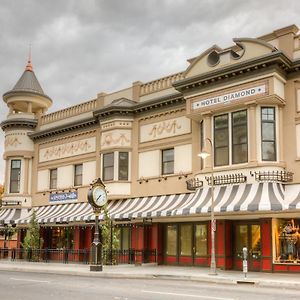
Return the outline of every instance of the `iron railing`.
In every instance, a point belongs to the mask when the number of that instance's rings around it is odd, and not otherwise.
[[[254,172],[250,174],[253,176],[255,176],[255,180],[259,182],[281,182],[286,183],[284,182],[289,182],[293,181],[293,174],[292,172],[284,171],[260,171],[258,172]]]
[[[193,191],[197,189],[197,188],[201,188],[203,185],[203,181],[202,181],[197,178],[192,178],[194,179],[190,179],[186,181],[187,187],[188,190],[192,190]]]
[[[6,259],[14,261],[19,260],[25,260],[31,262],[50,262],[75,263],[89,264],[91,260],[91,253],[90,249],[81,249],[77,250],[69,249],[31,249],[15,248],[11,249],[5,248],[0,248],[0,259]],[[109,265],[114,264],[130,264],[143,263],[156,262],[157,260],[156,249],[150,250],[141,250],[129,249],[127,250],[106,250],[102,251],[103,264]]]

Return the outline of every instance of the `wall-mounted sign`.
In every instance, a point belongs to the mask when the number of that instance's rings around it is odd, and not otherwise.
[[[232,101],[256,95],[263,94],[266,92],[266,85],[262,85],[254,87],[253,87],[236,91],[222,95],[217,96],[210,98],[203,99],[195,102],[192,105],[192,109],[199,109],[201,108],[219,104],[224,104],[229,103]]]
[[[50,194],[49,202],[64,202],[69,201],[76,200],[78,199],[78,195],[77,191],[75,191],[73,192],[60,193],[54,194]]]

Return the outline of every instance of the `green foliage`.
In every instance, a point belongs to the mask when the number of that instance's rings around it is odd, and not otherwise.
[[[29,227],[27,230],[25,238],[23,243],[21,243],[23,247],[27,250],[31,249],[32,250],[40,249],[41,248],[43,243],[43,239],[40,236],[40,227],[37,221],[36,217],[36,213],[33,209],[33,212],[30,221]]]
[[[103,253],[103,258],[104,262],[109,263],[115,264],[117,263],[116,256],[113,251],[119,249],[120,242],[118,238],[117,232],[113,226],[113,223],[110,217],[109,218],[109,213],[106,207],[104,209],[104,220],[103,224],[100,225],[101,234],[101,238]],[[110,259],[111,249],[113,254],[112,256],[112,260],[110,262]]]
[[[16,228],[10,226],[6,226],[2,228],[0,228],[0,235],[4,236],[4,240],[7,241],[5,240],[10,240],[12,237],[16,232]]]

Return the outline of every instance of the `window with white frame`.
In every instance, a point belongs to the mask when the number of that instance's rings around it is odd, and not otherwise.
[[[82,185],[82,180],[83,166],[82,164],[78,164],[74,166],[74,186],[78,186]]]
[[[53,169],[50,169],[50,189],[56,189],[57,187],[57,168]]]
[[[222,166],[231,164],[235,164],[244,163],[248,161],[248,147],[247,116],[247,110],[243,110],[217,116],[214,117],[214,166]]]
[[[128,180],[128,164],[129,166],[128,152],[119,152],[119,156],[118,163],[119,163],[118,168],[119,166],[118,173],[118,180]]]
[[[261,110],[261,140],[262,160],[265,161],[276,161],[276,132],[275,111],[275,107],[262,107]]]
[[[102,172],[103,176],[103,180],[107,181],[109,180],[113,180],[114,178],[114,154],[112,151],[111,153],[107,153],[103,154],[103,167]]]
[[[17,159],[15,160],[11,160],[10,180],[10,193],[19,193],[20,191],[20,184],[21,166],[21,160]]]
[[[162,175],[173,174],[174,172],[174,148],[169,148],[171,149],[166,149],[162,150]]]

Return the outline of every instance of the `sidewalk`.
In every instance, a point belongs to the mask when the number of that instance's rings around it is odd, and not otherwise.
[[[111,278],[159,279],[189,280],[214,283],[237,284],[249,284],[268,287],[283,287],[287,288],[300,289],[300,274],[287,274],[252,272],[247,273],[247,279],[241,271],[227,271],[217,270],[218,275],[209,275],[209,268],[197,267],[160,266],[152,264],[146,264],[141,266],[129,265],[103,266],[103,272],[91,272],[88,265],[77,264],[47,263],[41,263],[1,260],[0,263],[0,270],[11,271],[17,271],[32,272],[54,274],[62,274],[82,276],[87,276]]]

